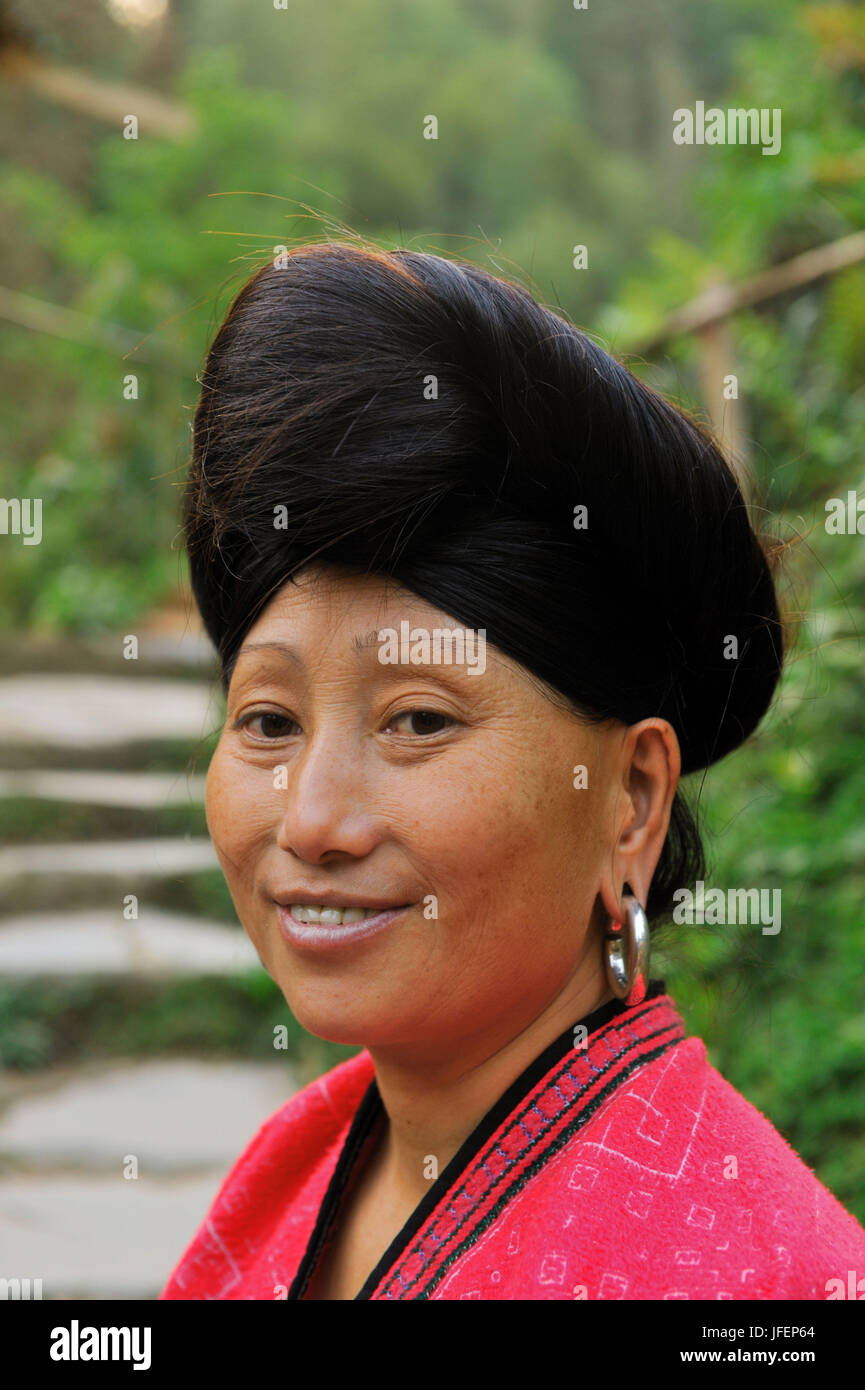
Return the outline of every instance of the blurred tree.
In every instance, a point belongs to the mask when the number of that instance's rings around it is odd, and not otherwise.
[[[0,416],[8,440],[3,495],[44,498],[44,538],[40,547],[6,546],[0,580],[0,623],[88,629],[124,626],[176,583],[177,487],[185,466],[197,364],[233,290],[276,244],[321,237],[338,219],[381,242],[466,256],[520,279],[627,353],[718,271],[736,281],[865,226],[865,75],[861,5],[739,0],[635,0],[585,9],[513,0],[444,0],[432,9],[407,0],[350,0],[335,9],[300,0],[284,11],[234,0],[185,0],[162,29],[133,35],[108,19],[97,0],[49,1],[29,11],[26,30],[48,59],[112,79],[156,87],[196,113],[199,132],[175,145],[143,135],[136,141],[8,87],[0,91],[0,245],[7,288],[94,321],[131,330],[147,349],[129,354],[45,332],[10,321],[0,329],[6,384]],[[705,777],[704,816],[719,886],[783,885],[783,931],[772,937],[749,928],[671,930],[666,947],[669,985],[722,1071],[767,1113],[861,1220],[865,1218],[865,1137],[862,1132],[865,1026],[860,962],[865,853],[865,686],[859,628],[865,584],[862,538],[826,534],[825,501],[865,485],[865,269],[854,265],[833,278],[737,315],[731,325],[757,495],[785,535],[809,537],[790,554],[790,600],[805,618],[777,706],[746,752],[727,759]],[[776,157],[750,146],[680,147],[672,141],[672,111],[700,100],[713,105],[782,108],[784,144]],[[673,341],[656,363],[631,363],[674,399],[703,409],[693,341]],[[589,245],[589,271],[572,270],[571,247]],[[426,115],[438,116],[439,140],[422,139]],[[137,399],[123,392],[128,374],[137,375]]]
[[[865,676],[861,621],[865,603],[865,545],[861,534],[828,534],[825,524],[829,499],[865,492],[865,267],[860,263],[737,315],[731,321],[740,394],[746,403],[758,522],[790,541],[785,592],[787,606],[803,618],[777,703],[749,746],[699,778],[712,860],[712,887],[782,886],[783,922],[781,933],[763,936],[760,927],[669,928],[662,952],[669,986],[722,1072],[770,1117],[850,1209],[865,1220],[865,992],[861,970],[863,889],[865,885]],[[708,271],[721,265],[731,278],[746,277],[831,239],[849,237],[865,225],[865,49],[861,6],[794,6],[777,3],[763,13],[778,25],[778,34],[740,42],[738,75],[722,105],[781,107],[783,114],[782,151],[768,158],[749,145],[704,147],[694,196],[702,221],[692,239],[666,231],[652,239],[652,256],[635,267],[599,321],[615,348],[649,339],[669,312],[698,290]],[[684,336],[668,345],[659,361],[630,363],[661,389],[705,413],[697,382],[697,344]]]
[[[349,0],[338,16],[310,3],[283,11],[226,0],[187,0],[162,27],[134,34],[109,20],[94,0],[63,6],[51,0],[25,26],[27,44],[52,62],[127,86],[157,85],[198,119],[198,132],[174,144],[155,138],[143,119],[137,141],[46,100],[7,87],[0,95],[6,133],[0,148],[4,211],[0,225],[7,288],[29,300],[0,295],[0,331],[7,381],[3,419],[11,445],[6,492],[42,497],[47,521],[41,546],[11,548],[0,581],[0,623],[80,628],[127,624],[177,580],[176,483],[185,461],[196,365],[231,291],[275,244],[319,237],[335,217],[386,245],[407,243],[470,258],[529,280],[538,295],[585,320],[614,290],[621,267],[643,249],[647,227],[675,216],[675,200],[658,197],[656,168],[642,157],[662,128],[668,97],[635,85],[618,91],[613,74],[633,61],[624,9],[613,27],[601,8],[552,19],[548,6],[491,8],[468,0],[448,0],[433,11],[402,0]],[[676,0],[673,21],[654,0],[649,24],[635,0],[629,9],[662,76],[686,39],[690,13]],[[689,177],[669,141],[662,166],[677,180]],[[589,246],[589,271],[573,270],[573,245]],[[94,321],[91,345],[76,329],[75,312]],[[656,135],[628,149],[642,118]],[[424,117],[438,116],[438,140],[423,139]],[[137,376],[138,399],[128,399],[130,372]],[[611,74],[609,86],[597,82],[602,65]],[[110,346],[140,341],[140,352]],[[40,403],[22,415],[19,400]]]

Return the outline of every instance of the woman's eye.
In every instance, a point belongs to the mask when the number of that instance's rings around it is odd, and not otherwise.
[[[249,728],[260,721],[260,735],[266,740],[272,740],[285,737],[295,725],[295,721],[287,716],[265,711],[250,714],[241,718],[235,726],[237,728]]]
[[[395,716],[390,722],[389,726],[398,724],[402,721],[410,721],[410,727],[404,728],[400,731],[420,736],[436,734],[455,722],[450,716],[438,712],[426,710],[409,710]]]

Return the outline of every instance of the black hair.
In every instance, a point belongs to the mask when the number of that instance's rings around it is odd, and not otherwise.
[[[585,719],[633,722],[655,715],[668,719],[680,740],[683,775],[715,763],[750,736],[770,704],[783,664],[784,635],[772,573],[773,549],[753,528],[736,476],[706,427],[645,384],[565,318],[541,306],[524,288],[471,264],[417,252],[331,242],[299,246],[258,270],[239,291],[212,343],[201,378],[183,515],[193,593],[220,658],[225,689],[242,640],[270,598],[301,569],[314,562],[389,576],[466,627],[485,629],[487,642],[516,660]],[[704,875],[700,832],[680,786],[646,906],[650,920],[669,913],[674,889]]]

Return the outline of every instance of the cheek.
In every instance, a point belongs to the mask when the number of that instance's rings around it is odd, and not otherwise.
[[[261,796],[260,777],[251,769],[229,755],[218,745],[211,761],[206,780],[205,803],[207,825],[214,845],[227,876],[242,872],[245,865],[253,866],[257,850],[270,833],[271,829],[267,799]]]
[[[456,900],[515,894],[522,900],[539,892],[573,892],[576,885],[584,886],[594,871],[599,857],[598,794],[589,787],[574,788],[574,759],[570,746],[557,759],[548,748],[516,751],[508,758],[477,760],[452,775],[438,775],[425,790],[424,798],[411,798],[412,839],[434,879]]]
[[[414,851],[444,888],[448,879],[457,897],[488,891],[490,878],[505,879],[521,864],[542,852],[550,825],[550,812],[535,781],[518,763],[478,758],[450,769],[440,768],[402,800],[397,815],[408,831]]]

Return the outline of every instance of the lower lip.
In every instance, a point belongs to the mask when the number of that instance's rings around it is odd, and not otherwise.
[[[409,910],[409,906],[385,910],[361,921],[337,925],[300,922],[291,915],[289,908],[277,905],[277,914],[280,930],[284,938],[293,946],[319,952],[332,952],[354,943],[368,939],[384,931]]]

